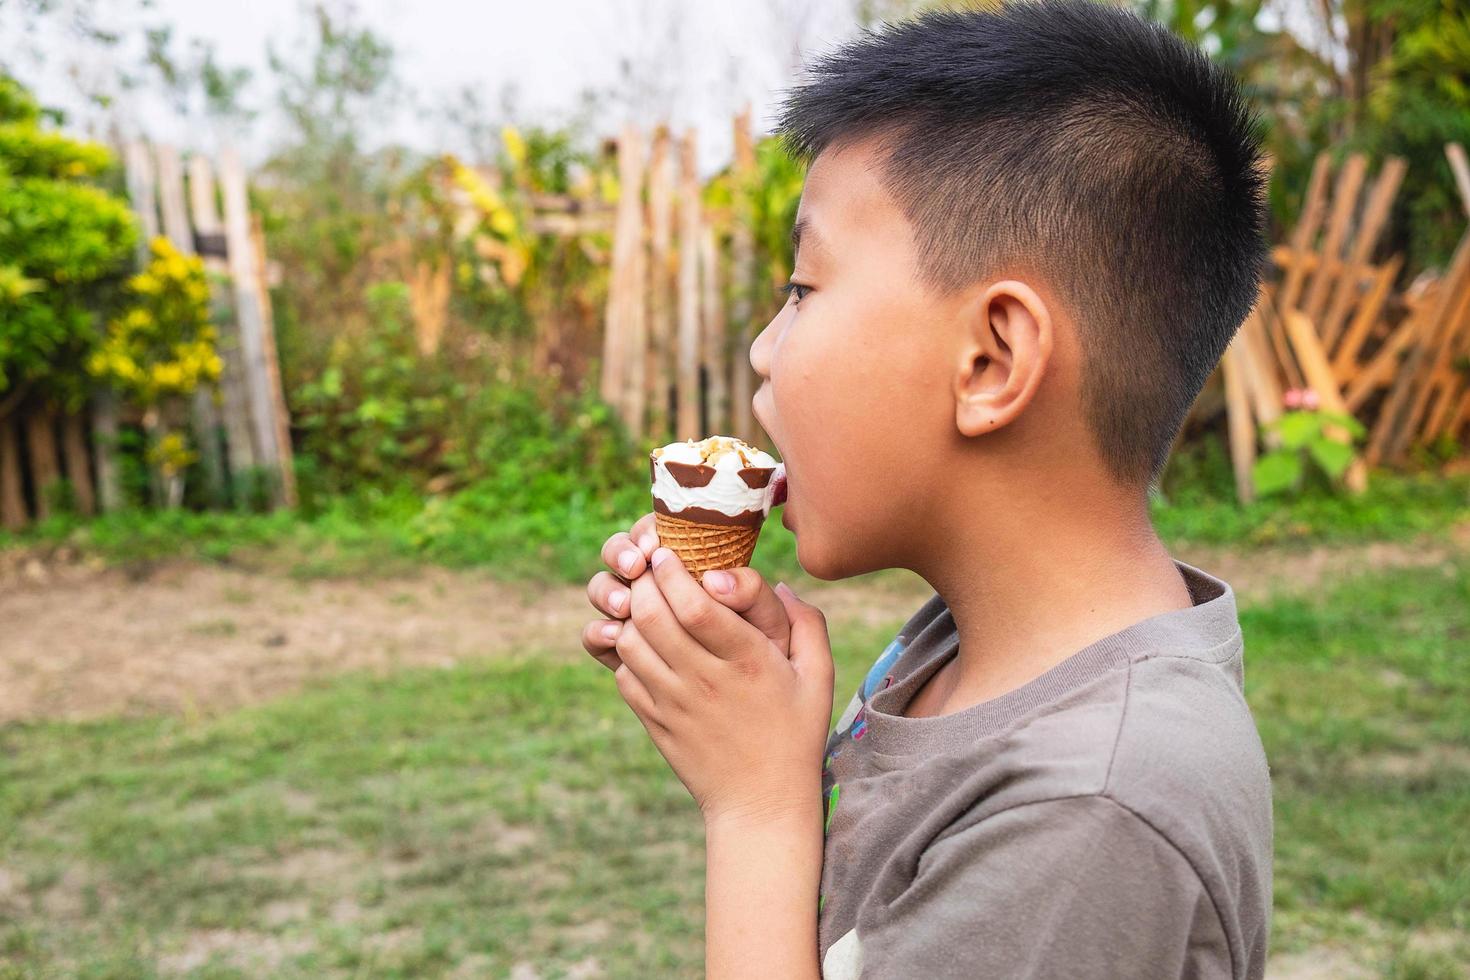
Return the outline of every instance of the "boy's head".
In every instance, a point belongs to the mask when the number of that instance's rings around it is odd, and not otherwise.
[[[756,413],[786,460],[790,492],[786,521],[797,531],[802,563],[814,575],[832,579],[892,565],[913,567],[941,524],[1024,496],[1078,509],[1099,498],[1143,500],[1186,412],[1255,299],[1264,258],[1264,176],[1255,123],[1231,77],[1178,37],[1123,10],[1083,0],[1031,0],[988,12],[935,14],[870,32],[821,59],[784,105],[778,132],[790,152],[810,164],[796,223],[795,293],[753,345],[750,362],[767,381],[755,398]]]

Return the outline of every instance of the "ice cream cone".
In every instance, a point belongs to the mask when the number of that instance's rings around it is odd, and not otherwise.
[[[660,544],[673,550],[694,578],[700,578],[706,570],[735,568],[748,565],[754,552],[760,531],[760,526],[741,526],[705,524],[655,512],[655,522]]]
[[[784,467],[769,455],[733,437],[716,436],[700,441],[690,440],[661,447],[650,453],[650,473],[657,531],[661,544],[672,549],[695,578],[709,570],[734,568],[749,564],[763,523],[772,506],[784,500]]]

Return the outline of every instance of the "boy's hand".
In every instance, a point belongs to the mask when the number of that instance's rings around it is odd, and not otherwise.
[[[630,582],[643,574],[658,543],[654,514],[648,512],[627,531],[614,534],[603,545],[601,556],[609,571],[598,572],[589,581],[587,591],[592,606],[609,619],[591,620],[583,629],[582,642],[588,653],[613,671],[622,663],[614,646],[630,611]],[[761,631],[785,653],[789,648],[789,623],[785,609],[757,572],[743,567],[723,572],[709,572],[704,578],[705,590],[724,606],[739,614]]]
[[[798,811],[820,796],[820,771],[833,697],[833,667],[825,620],[820,611],[796,598],[783,583],[774,593],[750,569],[741,569],[759,582],[756,608],[774,598],[789,626],[785,648],[718,599],[710,573],[697,583],[672,551],[660,547],[651,554],[652,574],[636,577],[630,585],[630,619],[621,625],[614,649],[620,662],[614,669],[618,689],[709,820],[729,816],[763,818]]]

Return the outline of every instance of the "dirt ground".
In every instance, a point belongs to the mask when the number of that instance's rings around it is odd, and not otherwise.
[[[46,719],[80,720],[125,714],[214,712],[288,693],[310,681],[350,670],[389,671],[406,666],[446,666],[470,657],[534,653],[571,660],[585,657],[578,635],[592,612],[581,586],[521,587],[474,573],[427,568],[409,577],[299,581],[268,564],[258,569],[187,563],[113,569],[66,554],[0,552],[0,723]],[[1311,588],[1325,579],[1366,567],[1397,567],[1438,563],[1454,551],[1470,550],[1470,524],[1441,539],[1332,548],[1181,553],[1179,557],[1226,579],[1244,604],[1272,592]],[[885,573],[867,580],[797,586],[803,597],[821,607],[833,622],[887,623],[904,620],[930,592],[921,580],[906,573]]]

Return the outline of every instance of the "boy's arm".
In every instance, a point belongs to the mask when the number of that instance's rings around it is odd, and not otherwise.
[[[856,936],[863,976],[921,976],[929,980],[990,976],[1016,978],[1194,977],[1209,980],[1247,976],[1246,963],[1236,963],[1215,903],[1182,853],[1138,816],[1105,796],[1079,796],[1020,805],[936,840],[920,857],[915,880],[890,904],[877,929]]]
[[[817,958],[817,907],[823,851],[822,812],[819,796],[814,794],[811,806],[770,814],[726,814],[706,820],[706,976],[709,980],[778,977],[794,980],[816,980],[820,974]]]

